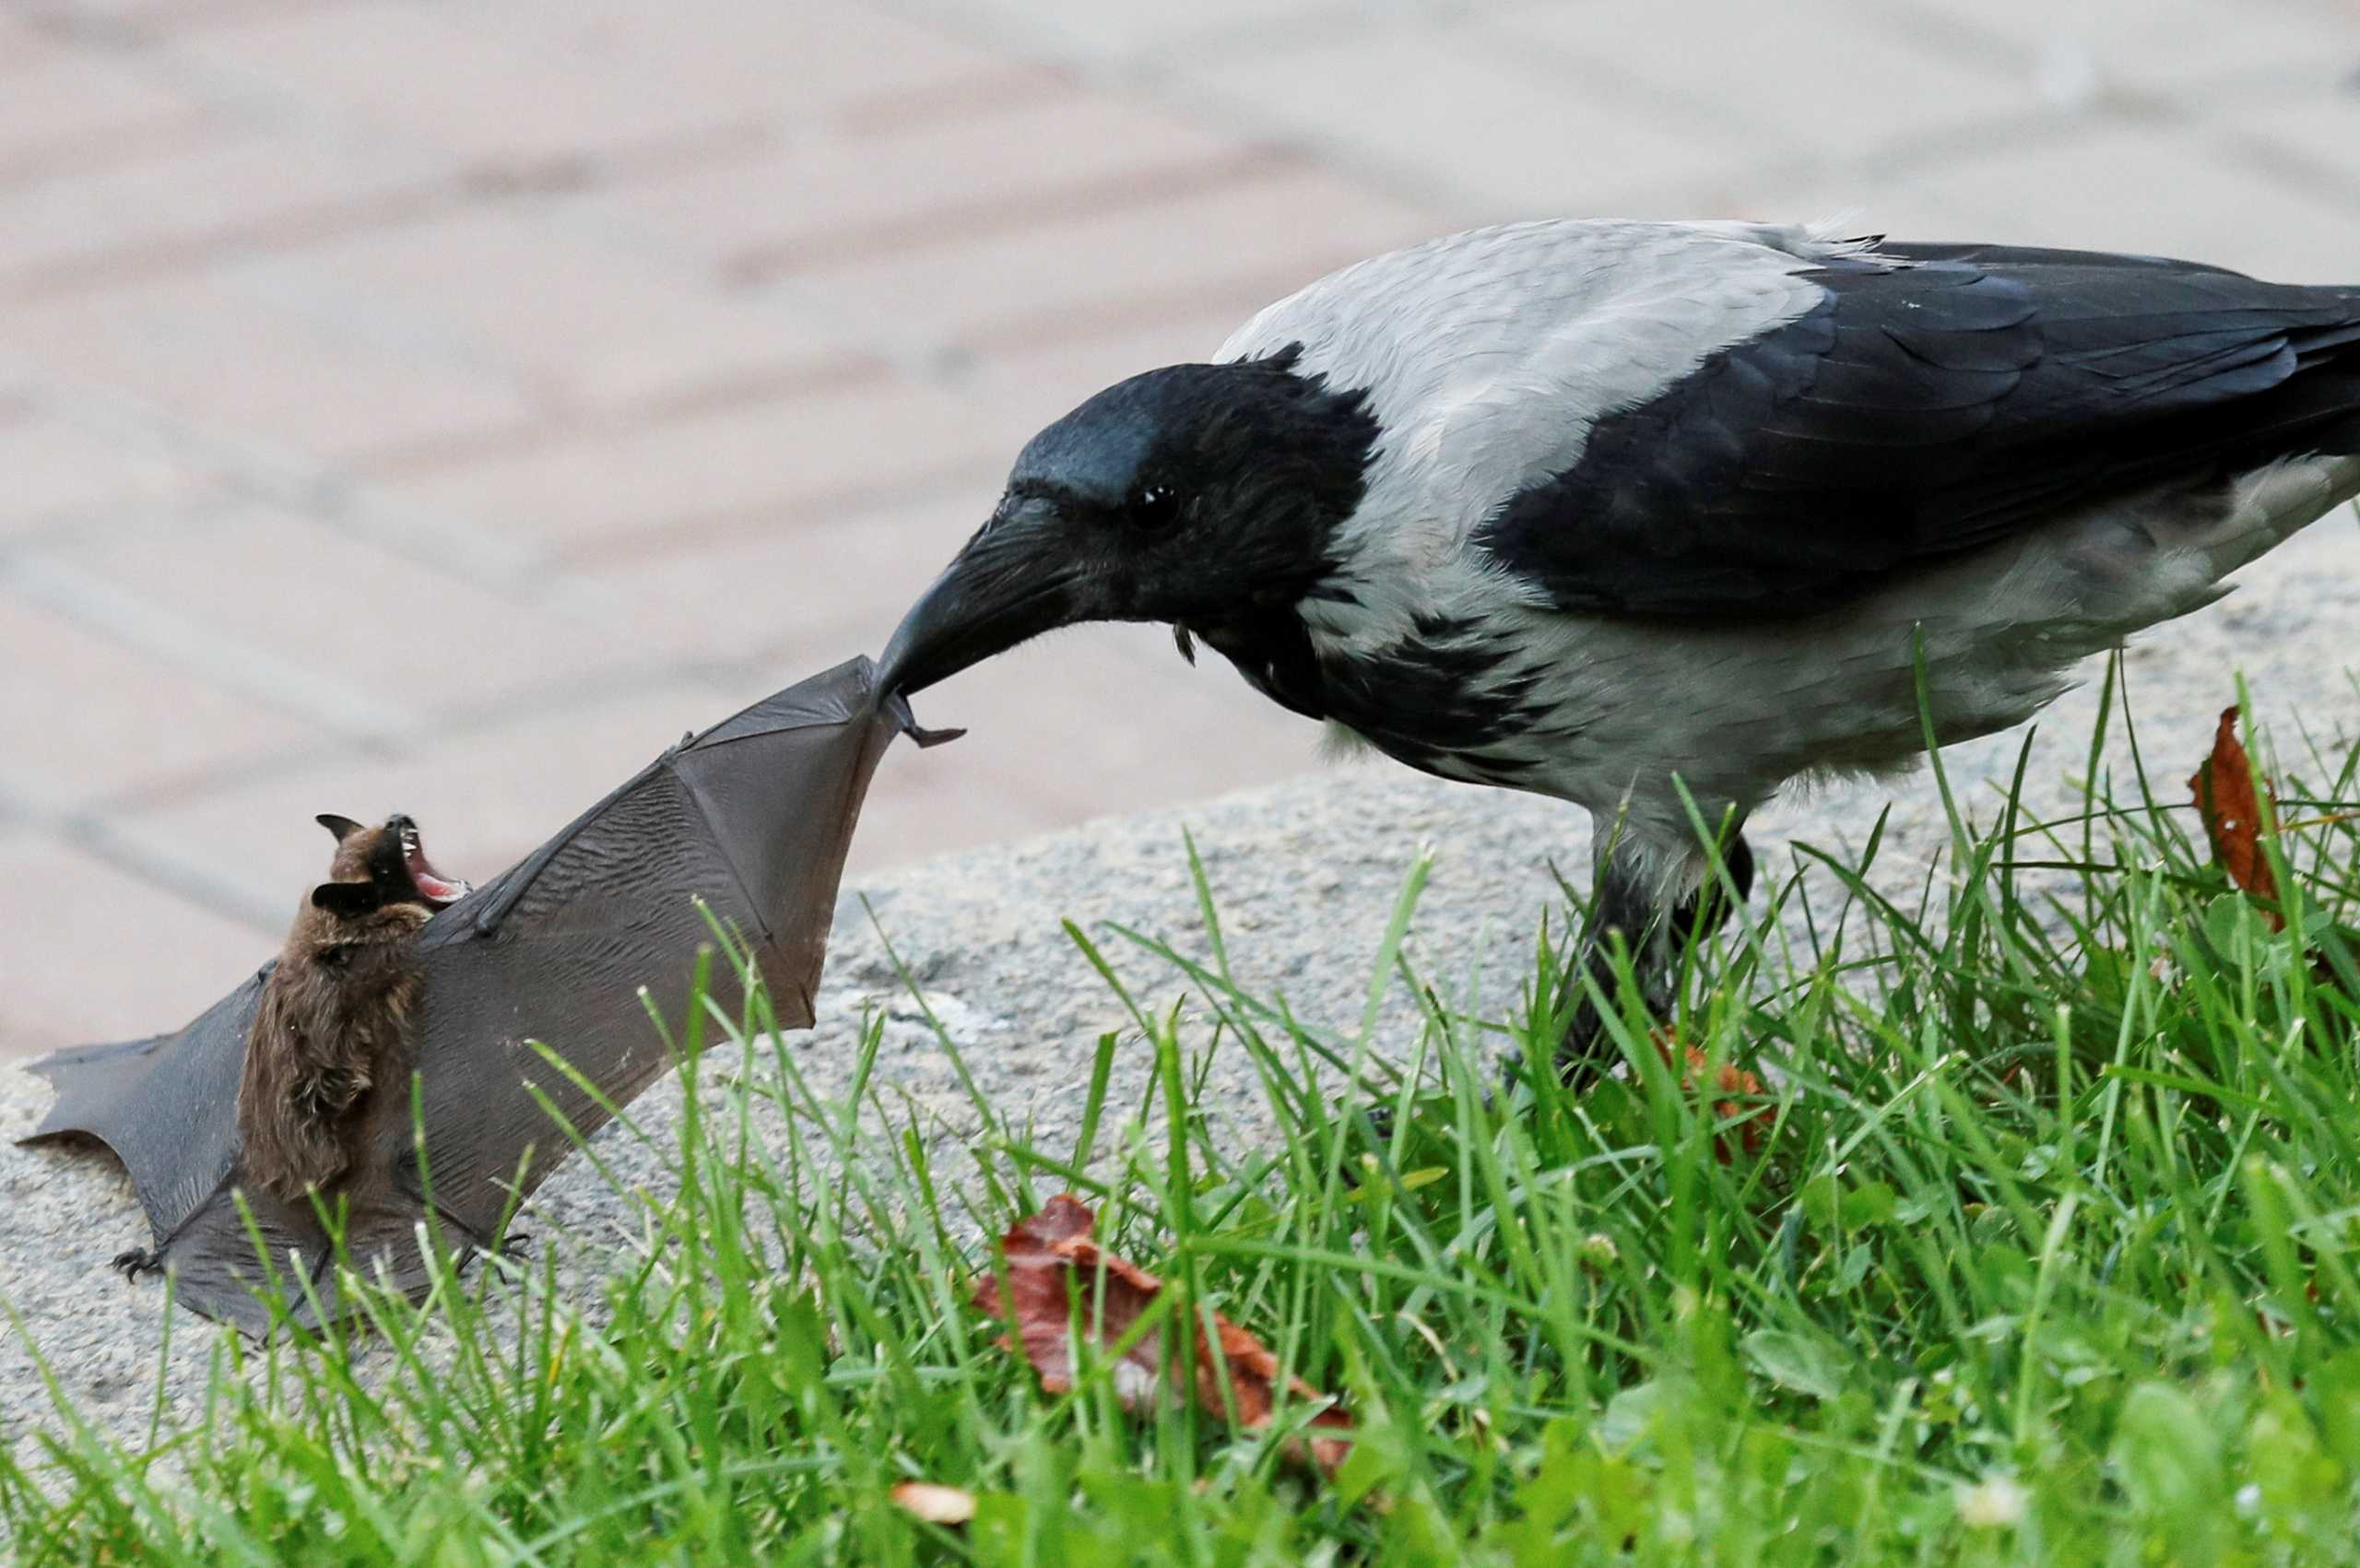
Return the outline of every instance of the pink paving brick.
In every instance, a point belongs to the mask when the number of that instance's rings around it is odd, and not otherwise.
[[[1667,185],[1705,176],[1745,157],[1741,130],[1702,112],[1663,114],[1622,97],[1586,90],[1579,62],[1538,58],[1531,43],[1493,38],[1477,28],[1436,26],[1316,30],[1290,46],[1206,63],[1186,78],[1207,103],[1280,125],[1313,153],[1373,165],[1447,205],[1448,218],[1434,231],[1502,219],[1618,212]],[[1599,6],[1606,26],[1646,26],[1634,11]]]
[[[777,675],[825,667],[856,653],[877,654],[900,614],[938,567],[987,513],[997,486],[980,473],[974,482],[927,499],[870,507],[834,519],[815,515],[705,539],[685,538],[669,548],[611,561],[595,561],[553,589],[553,603],[681,659],[743,666]]]
[[[2340,0],[2308,4],[2224,6],[2210,0],[2087,0],[2063,8],[2043,0],[1926,0],[1926,10],[1965,31],[2005,41],[2017,51],[2026,84],[2090,94],[2147,93],[2184,106],[2203,104],[2208,87],[2260,88],[2256,107],[2271,102],[2272,89],[2345,90],[2356,53],[2360,53],[2360,13]]]
[[[29,832],[0,836],[0,886],[40,892],[0,899],[0,1055],[19,1056],[70,1044],[136,1037],[179,1027],[242,980],[275,951],[277,942],[260,929],[225,918],[70,846]],[[127,949],[139,954],[136,963],[124,960]]]
[[[252,701],[227,693],[163,663],[120,647],[12,592],[0,581],[0,789],[51,808],[75,811],[124,790],[163,784],[175,777],[309,748],[324,738],[321,731]]]
[[[52,526],[194,500],[213,490],[216,476],[99,434],[37,407],[11,408],[0,402],[0,473],[7,476],[0,488],[0,540],[44,525]]]
[[[2317,170],[2329,189],[2339,187],[2360,197],[2360,93],[2348,89],[2336,93],[2286,94],[2239,117],[2237,135],[2244,147],[2284,170]],[[2360,276],[2360,257],[2345,269],[2347,276]],[[2360,43],[2352,52],[2360,56]]]
[[[244,73],[303,112],[356,123],[368,131],[470,161],[529,160],[711,132],[733,118],[731,110],[678,95],[621,91],[609,68],[531,40],[474,26],[466,8],[365,3],[317,6],[215,26],[183,46],[200,61]],[[419,63],[414,68],[386,69],[392,61]]]
[[[400,221],[419,207],[445,200],[449,169],[440,160],[301,138],[227,122],[208,126],[148,156],[120,160],[65,177],[0,188],[0,280],[17,289],[69,291],[111,286],[124,279],[183,269],[256,245],[290,243],[354,228]]]
[[[513,531],[561,551],[591,558],[692,547],[699,537],[774,528],[802,516],[825,516],[930,486],[1002,473],[1016,437],[1011,422],[987,406],[902,376],[882,373],[829,392],[719,407],[657,422],[532,443],[513,453],[385,476],[383,489],[393,498]]]
[[[108,29],[109,36],[151,38],[220,23],[224,20],[291,10],[320,3],[324,0],[47,0],[46,8],[53,12],[95,22]]]
[[[261,271],[270,286],[356,314],[394,318],[452,358],[483,368],[559,413],[663,399],[687,387],[819,370],[857,358],[843,332],[815,313],[725,294],[692,271],[667,267],[528,212],[477,206],[378,232],[313,245],[276,258]]]
[[[1162,63],[1204,46],[1208,35],[1243,41],[1246,48],[1259,53],[1270,32],[1283,38],[1299,35],[1322,23],[1338,31],[1361,31],[1395,18],[1429,9],[1454,10],[1457,7],[1394,5],[1368,6],[1358,15],[1319,0],[1194,0],[1183,6],[1152,0],[968,0],[970,11],[992,17],[997,33],[1038,53],[1059,58],[1097,59],[1124,65],[1141,61]]]
[[[348,689],[358,701],[427,724],[438,717],[505,703],[517,697],[631,673],[646,664],[646,649],[615,629],[568,612],[511,598],[350,539],[284,511],[252,505],[166,527],[103,531],[47,554],[133,595],[201,616],[232,659],[242,653],[297,665],[316,679]]]
[[[9,13],[0,12],[0,77],[37,58],[46,48],[45,41],[36,29]]]
[[[926,246],[789,273],[788,282],[825,294],[882,332],[946,343],[1004,344],[1046,332],[1100,330],[1147,311],[1166,313],[1222,296],[1274,296],[1351,260],[1432,234],[1433,218],[1323,172],[1281,170],[1144,206],[1067,217],[1014,232]]]
[[[519,46],[560,54],[622,97],[694,98],[735,112],[782,117],[798,124],[904,106],[922,112],[928,100],[955,95],[973,83],[1006,77],[1009,60],[886,8],[852,0],[700,0],[691,18],[676,9],[628,0],[514,0],[496,7],[475,7],[475,20]]]
[[[200,107],[112,55],[69,46],[29,42],[21,32],[0,41],[10,53],[0,64],[0,185],[45,177],[68,176],[140,149],[162,147],[195,125]]]
[[[1874,122],[1880,141],[1892,144],[1965,125],[2024,126],[2047,112],[2032,80],[1980,65],[1971,52],[1927,48],[1922,20],[1853,0],[1788,0],[1774,9],[1738,0],[1694,0],[1685,8],[1693,29],[1678,52],[1633,47],[1634,35],[1653,20],[1610,7],[1564,7],[1502,17],[1493,24],[1499,33],[1548,60],[1616,62],[1682,111],[1670,124],[1709,127],[1709,134],[1691,138],[1692,148],[1724,156],[1750,125],[1779,125],[1769,145],[1782,159],[1845,159],[1859,151],[1861,122]],[[1758,67],[1801,35],[1816,40],[1821,71],[1844,84],[1845,113],[1794,114],[1788,78]],[[1650,164],[1618,158],[1622,174],[1658,174]],[[1663,183],[1691,183],[1695,171],[1665,167]]]
[[[707,138],[748,122],[826,112],[867,95],[910,91],[993,65],[985,58],[876,12],[800,2],[793,6],[748,4],[700,9],[693,26],[666,6],[552,6],[431,8],[398,3],[350,3],[209,29],[190,46],[201,57],[257,75],[290,100],[471,161],[494,163],[586,156],[651,143]],[[387,70],[386,61],[419,62],[417,68]]]
[[[0,304],[0,340],[11,340],[39,365],[63,380],[100,384],[158,406],[198,428],[328,459],[464,438],[491,428],[523,428],[534,419],[525,390],[383,317],[351,314],[330,301],[263,289],[249,273],[173,278],[65,299]]]
[[[1181,119],[1083,89],[1061,77],[1042,76],[1019,91],[995,97],[962,114],[889,122],[871,130],[824,128],[789,140],[769,155],[649,182],[625,182],[577,203],[584,218],[625,223],[652,237],[691,248],[718,273],[765,277],[803,265],[1028,227],[1083,208],[1149,201],[1174,179],[1200,178],[1253,155],[1250,144]]]

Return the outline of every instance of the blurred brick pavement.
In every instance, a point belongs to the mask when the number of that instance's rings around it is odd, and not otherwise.
[[[2184,253],[2301,279],[2360,278],[2360,9],[2338,0],[1824,0],[1349,6],[1313,0],[11,0],[0,6],[0,1054],[172,1024],[267,952],[324,849],[312,812],[415,812],[448,867],[494,871],[687,727],[881,641],[899,610],[982,516],[1016,444],[1100,383],[1209,350],[1253,307],[1346,259],[1477,220],[1549,214],[1811,217],[1849,209],[1877,229]],[[1055,639],[931,694],[925,716],[974,728],[956,749],[888,759],[856,853],[856,870],[1142,805],[1207,795],[1309,767],[1314,736],[1214,666],[1190,671],[1154,631],[1101,629]]]

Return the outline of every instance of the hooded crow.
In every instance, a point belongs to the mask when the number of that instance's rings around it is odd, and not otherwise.
[[[1658,1003],[1682,936],[1726,912],[1716,854],[1742,898],[1752,868],[1740,834],[1708,846],[1683,800],[1732,829],[1792,779],[1901,768],[1925,749],[2014,725],[2061,692],[2076,662],[2221,596],[2224,576],[2360,491],[2360,288],[2279,286],[2217,267],[2152,257],[1976,244],[1912,244],[1757,224],[1544,220],[1463,232],[1347,267],[1261,311],[1208,362],[1153,369],[1095,395],[1022,449],[997,509],[896,631],[881,683],[912,692],[1048,629],[1097,619],[1168,621],[1185,655],[1201,640],[1267,696],[1429,774],[1560,796],[1592,812],[1600,878],[1598,930],[1621,928]]]

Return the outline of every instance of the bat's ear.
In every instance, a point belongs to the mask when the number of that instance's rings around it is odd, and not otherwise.
[[[384,901],[382,891],[372,881],[331,881],[316,885],[309,897],[313,905],[335,916],[348,918],[372,913],[382,907]]]
[[[362,825],[350,819],[333,813],[318,814],[315,819],[334,835],[339,843],[354,832],[360,831]]]

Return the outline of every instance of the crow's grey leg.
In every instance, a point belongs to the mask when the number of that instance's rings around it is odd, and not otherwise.
[[[1611,999],[1620,985],[1615,957],[1617,940],[1627,949],[1633,973],[1651,1013],[1670,999],[1667,922],[1652,892],[1652,881],[1631,856],[1617,855],[1607,862],[1591,921],[1562,984],[1574,997],[1574,1011],[1558,1043],[1554,1061],[1560,1079],[1571,1088],[1587,1087],[1608,1065],[1613,1050],[1592,989]]]
[[[1596,827],[1597,863],[1603,867],[1593,919],[1563,984],[1575,994],[1574,1012],[1559,1041],[1553,1060],[1562,1081],[1577,1090],[1588,1086],[1611,1062],[1611,1043],[1584,976],[1611,999],[1619,985],[1612,944],[1617,937],[1630,950],[1633,973],[1648,1011],[1658,1016],[1670,1012],[1680,961],[1692,935],[1700,939],[1725,923],[1736,910],[1704,849],[1689,843],[1664,848],[1631,839],[1612,819],[1602,819]],[[1739,819],[1731,822],[1720,857],[1740,902],[1750,895],[1756,867]],[[1391,1136],[1393,1107],[1382,1104],[1366,1108],[1380,1141]],[[1505,1068],[1510,1089],[1525,1068],[1513,1057]]]
[[[1595,914],[1566,984],[1578,992],[1574,1013],[1559,1043],[1555,1060],[1560,1078],[1571,1087],[1585,1087],[1602,1071],[1611,1054],[1609,1036],[1584,975],[1611,998],[1619,985],[1613,947],[1617,937],[1629,951],[1632,972],[1648,1012],[1660,1016],[1670,1010],[1680,960],[1692,937],[1700,939],[1727,921],[1735,910],[1704,851],[1690,845],[1668,852],[1614,830],[1603,818],[1596,831],[1603,867]],[[1750,847],[1733,822],[1721,857],[1740,901],[1750,894],[1755,867]]]

